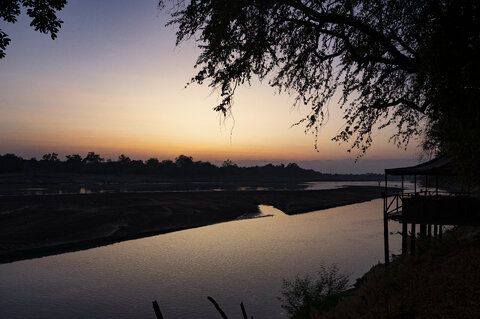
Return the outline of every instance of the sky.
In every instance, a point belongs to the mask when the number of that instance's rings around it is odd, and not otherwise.
[[[1,27],[12,40],[6,51],[6,57],[0,61],[0,154],[11,153],[27,158],[53,152],[59,153],[61,157],[75,153],[85,155],[90,150],[115,160],[121,153],[136,159],[172,159],[181,154],[192,156],[196,160],[222,161],[228,159],[242,163],[254,164],[269,161],[276,163],[298,162],[303,167],[341,173],[382,172],[386,165],[410,165],[416,163],[419,156],[419,149],[414,141],[407,149],[399,149],[388,141],[391,131],[374,132],[374,143],[365,156],[355,163],[357,153],[347,153],[348,145],[330,141],[343,128],[342,113],[334,102],[329,105],[330,120],[320,133],[317,152],[313,135],[305,132],[302,126],[291,126],[308,114],[308,107],[293,107],[293,99],[285,94],[278,94],[265,83],[254,82],[251,86],[238,89],[234,100],[233,117],[225,119],[211,109],[219,102],[219,93],[204,85],[184,86],[195,73],[194,62],[200,51],[192,40],[175,47],[175,26],[164,26],[169,19],[168,9],[159,11],[156,0],[70,0],[64,9],[58,14],[64,22],[55,41],[29,27],[30,19],[23,14],[15,25],[2,22]]]

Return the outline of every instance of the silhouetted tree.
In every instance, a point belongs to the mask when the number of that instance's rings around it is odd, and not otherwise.
[[[68,171],[72,171],[77,172],[81,169],[82,163],[82,157],[78,154],[70,154],[72,155],[67,155],[66,158],[67,159],[65,162],[66,168]]]
[[[42,161],[49,162],[57,162],[59,161],[57,153],[47,153],[42,156]]]
[[[128,165],[131,161],[131,159],[123,154],[121,154],[118,158],[118,162],[123,165]]]
[[[299,164],[293,163],[289,163],[286,168],[292,170],[296,170],[301,168],[297,165]]]
[[[144,162],[141,160],[131,160],[127,167],[132,171],[130,172],[137,173],[142,173],[144,166]]]
[[[299,0],[280,1],[266,0],[251,1],[235,0],[200,0],[196,1],[174,1],[172,23],[178,27],[176,44],[193,37],[197,40],[200,53],[195,66],[200,70],[190,81],[201,84],[208,81],[210,86],[221,90],[222,102],[214,108],[225,115],[229,113],[233,96],[238,85],[249,83],[254,76],[267,81],[273,88],[296,95],[296,103],[309,105],[312,109],[309,115],[296,124],[302,123],[317,136],[319,127],[326,122],[328,102],[334,97],[343,109],[346,124],[334,140],[351,142],[351,149],[358,149],[362,155],[372,143],[372,129],[376,126],[382,128],[392,125],[396,130],[391,139],[397,146],[405,146],[413,136],[424,136],[426,148],[453,156],[466,167],[474,168],[473,176],[480,177],[480,132],[478,128],[480,109],[480,2],[473,0],[393,0],[366,1],[336,0],[325,1]]]
[[[82,157],[78,154],[73,154],[69,155],[66,155],[67,160],[65,161],[68,162],[82,162]]]
[[[158,175],[158,178],[171,178],[183,181],[247,181],[260,181],[273,182],[278,181],[333,180],[383,180],[383,175],[377,174],[350,175],[324,174],[315,171],[300,168],[297,164],[291,163],[285,167],[283,164],[277,165],[268,164],[264,166],[246,167],[239,167],[228,159],[221,168],[207,161],[193,161],[192,157],[181,155],[177,157],[175,163],[171,160],[164,160],[160,162],[155,158],[151,158],[145,163],[141,160],[130,160],[121,165],[120,161],[105,160],[98,154],[91,152],[84,159],[78,154],[67,155],[65,161],[58,160],[58,153],[45,154],[42,160],[38,161],[34,158],[26,160],[13,154],[0,155],[0,173],[25,172],[32,173],[34,177],[39,169],[44,173],[55,173],[64,172],[102,174],[139,174]]]
[[[34,0],[2,0],[0,3],[0,17],[6,22],[13,23],[17,22],[17,18],[21,11],[22,5],[26,10],[27,15],[32,19],[30,26],[34,27],[36,31],[50,35],[52,39],[55,39],[63,21],[56,17],[56,13],[64,8],[67,2],[66,0]],[[0,28],[0,59],[5,57],[5,50],[11,39]]]
[[[149,166],[157,166],[159,164],[159,160],[156,158],[151,158],[147,160],[146,163]]]
[[[48,153],[43,155],[42,158],[39,163],[39,167],[43,169],[44,170],[58,170],[60,162],[58,158],[58,154],[53,152],[54,153]]]
[[[104,159],[100,157],[100,155],[94,153],[96,152],[89,152],[85,158],[83,160],[84,163],[89,164],[96,164],[100,163],[104,161]]]
[[[4,155],[0,155],[0,172],[14,172],[19,171],[22,169],[23,163],[23,159],[13,154],[8,153]]]
[[[226,168],[227,167],[238,167],[237,164],[236,164],[232,161],[229,159],[225,160],[222,164],[222,167]]]
[[[166,176],[174,176],[176,173],[178,169],[177,165],[171,160],[162,160],[160,163],[160,173]]]
[[[175,163],[178,167],[183,168],[189,168],[193,166],[193,158],[188,156],[183,155],[179,155],[175,160]]]

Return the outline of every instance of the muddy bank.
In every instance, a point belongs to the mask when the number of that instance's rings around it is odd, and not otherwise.
[[[379,187],[358,186],[330,190],[308,191],[247,191],[241,192],[229,191],[217,192],[213,191],[203,192],[151,192],[96,194],[23,196],[2,196],[0,200],[0,262],[2,263],[95,247],[121,241],[233,220],[244,214],[251,214],[257,212],[259,204],[271,205],[289,214],[295,214],[365,201],[380,197]]]

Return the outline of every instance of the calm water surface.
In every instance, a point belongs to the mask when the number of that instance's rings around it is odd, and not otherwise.
[[[260,206],[263,215],[274,215],[268,217],[240,220],[125,242],[83,251],[0,265],[0,318],[154,318],[151,301],[157,299],[165,318],[218,318],[218,314],[206,297],[213,296],[231,318],[241,318],[239,303],[243,301],[249,314],[259,318],[282,318],[286,316],[277,298],[280,294],[282,278],[293,279],[296,274],[314,273],[321,263],[329,264],[335,263],[345,272],[351,274],[352,282],[379,261],[383,261],[383,238],[382,199],[294,216],[288,216],[269,206]],[[398,251],[400,247],[400,236],[391,236],[391,251]],[[399,224],[391,222],[390,231],[400,230]]]

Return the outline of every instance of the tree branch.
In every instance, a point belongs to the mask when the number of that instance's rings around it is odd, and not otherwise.
[[[430,103],[428,102],[430,101],[425,101],[421,106],[405,98],[400,98],[396,100],[394,100],[391,102],[385,102],[381,100],[378,100],[370,106],[371,108],[378,109],[384,109],[402,104],[406,105],[409,108],[417,111],[423,114]]]
[[[214,305],[216,309],[222,317],[224,319],[228,319],[227,315],[225,313],[220,307],[218,303],[210,296],[208,296],[207,299]]]
[[[376,30],[370,26],[353,17],[349,17],[338,14],[323,12],[319,12],[311,8],[299,1],[284,1],[283,3],[292,7],[302,12],[311,19],[321,24],[329,23],[334,24],[344,24],[353,27],[364,34],[374,39],[387,49],[387,50],[395,59],[408,65],[413,63],[415,59],[407,56],[400,52],[397,48],[386,35]]]
[[[410,70],[409,66],[396,59],[391,59],[378,56],[370,55],[363,55],[363,56],[358,53],[358,49],[351,43],[348,36],[337,32],[325,29],[320,29],[319,32],[333,36],[343,40],[345,45],[345,49],[349,52],[354,60],[361,63],[374,62],[390,65],[402,66],[402,68],[406,70]]]
[[[404,49],[415,57],[417,57],[417,52],[413,49],[402,39],[396,34],[394,33],[391,34],[392,39],[399,43]]]
[[[342,40],[345,44],[345,48],[338,51],[329,55],[321,56],[315,49],[315,53],[322,62],[330,58],[336,57],[345,51],[349,52],[354,60],[361,63],[374,62],[391,65],[403,65],[405,70],[411,69],[405,65],[405,61],[401,61],[397,59],[391,59],[378,56],[370,55],[360,55],[357,48],[350,42],[349,37],[343,34],[330,30],[322,28],[320,25],[309,21],[292,18],[289,18],[285,21],[291,22],[308,27],[315,28],[318,32],[338,38]]]

